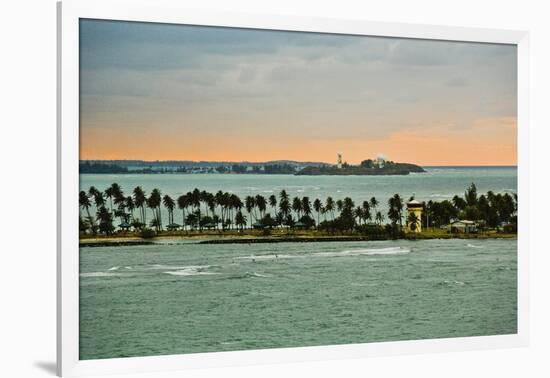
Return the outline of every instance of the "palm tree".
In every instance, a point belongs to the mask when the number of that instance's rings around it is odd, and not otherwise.
[[[135,207],[140,209],[141,213],[141,223],[145,225],[146,223],[146,211],[145,207],[146,203],[146,195],[142,188],[138,185],[133,191],[133,195],[134,203]]]
[[[410,212],[408,218],[408,222],[410,230],[414,232],[418,229],[419,218],[418,217],[415,212]]]
[[[317,226],[320,222],[319,217],[322,210],[323,210],[323,206],[321,201],[317,198],[316,198],[313,203],[314,210],[316,211],[317,215]]]
[[[378,201],[374,196],[372,197],[371,198],[369,202],[370,203],[370,207],[371,207],[373,211],[376,211],[376,209],[378,205]]]
[[[277,200],[276,196],[274,195],[270,195],[269,200],[269,205],[270,205],[272,209],[274,214],[276,214]]]
[[[89,210],[90,206],[91,208],[91,203],[88,196],[85,191],[80,191],[79,194],[79,206],[86,210],[88,218],[90,219],[91,217]]]
[[[133,200],[132,196],[127,196],[124,205],[130,212],[132,220],[133,218],[134,220],[134,214],[135,204]]]
[[[235,209],[239,212],[240,212],[244,205],[241,199],[235,194],[231,194],[229,197],[229,201],[230,209]],[[246,224],[246,217],[244,217],[245,221],[245,226]]]
[[[90,214],[89,208],[91,207],[91,203],[89,198],[86,192],[84,191],[80,191],[79,194],[79,206],[86,210],[87,216],[88,221],[93,233],[95,233],[94,221]]]
[[[365,221],[370,221],[372,220],[371,209],[371,205],[369,201],[363,201],[362,206],[363,213],[363,217]]]
[[[305,196],[302,199],[302,211],[305,216],[309,216],[310,215],[312,211],[311,207],[311,203],[309,197]]]
[[[290,205],[289,201],[289,197],[286,191],[285,190],[281,190],[280,194],[279,209],[280,211],[283,215],[285,218],[289,213],[291,208]]]
[[[175,202],[169,195],[165,195],[163,198],[163,205],[167,208],[168,212],[168,221],[169,225],[174,223],[173,213],[175,206]]]
[[[231,196],[228,192],[224,192],[222,196],[222,199],[221,204],[223,213],[222,214],[222,228],[224,231],[226,227],[231,227],[232,220],[231,217]]]
[[[359,206],[355,208],[353,212],[353,216],[358,219],[358,224],[361,225],[364,217],[363,209]]]
[[[336,201],[336,207],[339,212],[341,212],[343,209],[344,204],[343,201],[339,199],[339,200]]]
[[[100,207],[103,203],[102,204],[98,206],[96,202],[96,198],[98,198],[101,194],[101,198],[100,201],[104,200],[103,199],[103,196],[101,191],[100,191],[94,186],[90,186],[89,190],[88,191],[88,196],[91,198],[93,198],[96,206],[96,209]]]
[[[463,210],[467,205],[466,201],[462,198],[457,195],[455,195],[452,200],[454,206],[458,211]]]
[[[222,226],[222,230],[224,227],[224,223],[225,217],[224,210],[226,199],[225,201],[226,196],[224,196],[224,194],[220,189],[214,196],[215,202],[220,208],[221,220]]]
[[[330,197],[327,197],[325,204],[325,211],[330,212],[331,216],[331,217],[334,221],[334,214],[335,204],[333,198],[329,196]]]
[[[213,218],[216,214],[215,212],[216,208],[216,201],[215,196],[211,193],[207,193],[206,197],[206,201],[207,207],[210,211]]]
[[[105,200],[102,192],[98,190],[94,187],[92,185],[89,190],[90,195],[93,196],[96,209],[98,209],[105,204]]]
[[[113,204],[112,200],[114,193],[113,195],[113,191],[112,187],[110,187],[105,190],[105,196],[109,199],[110,203],[110,208],[111,214],[113,211]]]
[[[247,223],[247,220],[245,216],[243,215],[241,210],[239,210],[236,215],[235,218],[235,223],[240,229],[242,231],[244,227]]]
[[[426,228],[429,229],[430,225],[430,216],[432,215],[433,211],[433,201],[431,200],[429,200],[426,204],[424,209],[426,218]]]
[[[188,214],[185,220],[185,224],[190,226],[193,231],[195,229],[198,222],[198,218],[196,214],[197,213],[192,213]]]
[[[199,198],[201,203],[202,201],[205,205],[205,212],[206,216],[209,216],[209,211],[208,213],[209,208],[208,204],[209,200],[209,193],[204,190],[202,191],[200,191]]]
[[[464,197],[465,201],[468,206],[473,206],[477,205],[477,189],[475,184],[471,183],[470,187],[466,190]]]
[[[150,226],[155,228],[158,232],[160,230],[161,226],[160,222],[158,218],[151,219]]]
[[[190,205],[189,197],[185,194],[184,195],[180,195],[177,200],[177,204],[179,209],[182,210],[182,225],[185,230],[185,222],[186,216],[185,212],[186,210]]]
[[[245,199],[245,207],[246,209],[249,214],[251,225],[252,228],[252,211],[255,210],[256,203],[255,202],[255,198],[251,196],[247,196]]]
[[[201,215],[200,211],[201,197],[201,193],[199,189],[195,188],[189,195],[191,200],[191,204],[195,207],[198,220],[197,222],[200,224],[200,219]]]
[[[267,203],[266,199],[262,196],[260,195],[256,195],[255,200],[256,206],[257,206],[260,213],[260,216],[263,218],[265,216],[265,212],[267,207]]]
[[[301,218],[302,208],[302,202],[299,197],[294,197],[293,199],[292,206],[292,210],[296,212],[298,218]]]
[[[98,210],[96,215],[98,220],[99,220],[99,231],[105,234],[110,235],[114,230],[112,215],[104,206],[101,206]]]
[[[111,190],[113,201],[114,204],[119,206],[124,203],[125,199],[121,188],[119,184],[117,183],[113,183],[110,188]]]
[[[159,232],[162,228],[161,213],[161,207],[160,209],[161,201],[161,194],[160,190],[155,188],[152,191],[147,201],[147,206],[152,209],[156,221],[153,223]]]
[[[380,225],[381,225],[384,220],[384,218],[383,214],[379,211],[377,211],[376,214],[375,218],[377,223]]]
[[[388,217],[392,222],[395,226],[398,222],[401,228],[402,225],[402,218],[403,202],[401,198],[398,194],[396,194],[388,200],[388,204],[389,208],[388,213]]]

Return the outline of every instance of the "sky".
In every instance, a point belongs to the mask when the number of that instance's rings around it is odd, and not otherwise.
[[[430,165],[515,165],[517,161],[517,54],[515,45],[505,45],[244,29],[94,20],[80,20],[80,159],[109,159],[239,161],[293,160],[335,162],[338,151],[351,165],[381,155],[393,161]]]

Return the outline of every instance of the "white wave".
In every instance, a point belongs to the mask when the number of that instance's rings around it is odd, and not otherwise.
[[[107,270],[110,271],[115,271],[119,269],[121,267],[117,266],[113,266],[115,267],[111,267],[111,268]]]
[[[123,267],[128,270],[132,270],[132,267],[130,266],[125,266],[127,267]]]
[[[356,249],[346,250],[339,252],[322,252],[314,253],[313,256],[333,257],[346,256],[369,255],[386,255],[405,254],[410,252],[410,250],[405,248],[397,247],[387,247],[389,248],[369,249]]]
[[[252,276],[266,278],[272,277],[271,276],[258,273],[254,272],[250,273],[248,272],[246,273]]]
[[[465,285],[465,283],[461,281],[453,281],[445,280],[444,283],[446,284],[450,284],[461,285],[459,286]]]
[[[102,272],[89,272],[87,273],[81,273],[80,276],[83,277],[105,277],[116,276],[121,275],[116,273]]]
[[[471,248],[480,249],[485,248],[482,246],[470,244],[467,244],[467,247]]]
[[[181,269],[174,271],[167,271],[162,273],[179,276],[185,276],[206,275],[214,275],[219,273],[209,272],[205,272],[204,269],[206,269],[210,266],[188,266]]]
[[[405,254],[410,252],[410,250],[402,247],[389,247],[387,248],[353,249],[349,250],[330,252],[320,252],[296,255],[280,254],[257,255],[253,255],[236,257],[236,259],[255,261],[267,260],[284,259],[298,258],[321,257],[339,257],[365,255],[386,255]]]
[[[178,270],[190,268],[196,268],[198,269],[203,268],[205,269],[211,266],[192,266],[194,265],[188,266],[167,265],[163,264],[154,264],[149,266],[145,269],[150,270]]]
[[[242,256],[236,257],[236,259],[253,260],[268,260],[281,259],[296,258],[305,257],[303,256],[296,255],[276,254],[270,254],[268,255],[258,255]]]

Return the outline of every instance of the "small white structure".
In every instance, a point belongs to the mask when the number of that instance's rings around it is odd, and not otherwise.
[[[378,154],[376,158],[376,163],[379,168],[383,168],[385,163],[386,158],[385,157],[383,154]]]
[[[343,161],[342,157],[342,153],[340,151],[337,155],[337,168],[340,169],[342,168],[342,161]]]
[[[478,230],[477,224],[475,221],[465,220],[456,220],[450,224],[450,228],[451,232],[458,233],[476,233]]]

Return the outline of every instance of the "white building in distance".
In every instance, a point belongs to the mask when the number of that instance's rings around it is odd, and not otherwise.
[[[383,168],[386,160],[386,157],[382,154],[378,154],[376,158],[376,163],[379,168]]]

